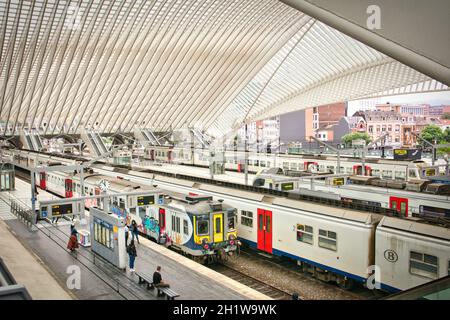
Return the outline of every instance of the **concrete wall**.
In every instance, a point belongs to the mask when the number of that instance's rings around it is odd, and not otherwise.
[[[297,111],[281,115],[280,116],[280,142],[299,141],[305,141],[305,110]]]

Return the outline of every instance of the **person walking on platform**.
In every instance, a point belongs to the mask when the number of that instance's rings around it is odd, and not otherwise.
[[[138,244],[140,244],[138,234],[139,233],[138,226],[135,220],[132,220],[131,226],[131,230],[130,230],[132,233],[132,241],[136,238]]]
[[[134,266],[135,264],[135,259],[137,256],[136,248],[134,244],[134,240],[131,240],[131,241],[128,247],[127,248],[127,252],[129,256],[129,264],[130,272],[135,272]]]
[[[124,228],[125,234],[125,245],[127,248],[128,244],[129,232],[129,228],[127,224],[126,223]]]
[[[169,287],[170,287],[170,285],[162,280],[161,271],[161,266],[157,266],[157,268],[153,275],[153,285],[158,288]]]
[[[79,247],[77,235],[77,231],[74,229],[71,233],[67,247],[70,251],[72,253],[76,252],[76,248],[77,250]]]

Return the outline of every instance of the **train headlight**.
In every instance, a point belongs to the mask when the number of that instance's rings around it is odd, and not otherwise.
[[[203,239],[202,242],[202,246],[204,250],[209,250],[210,247],[209,244],[208,244],[206,239]]]

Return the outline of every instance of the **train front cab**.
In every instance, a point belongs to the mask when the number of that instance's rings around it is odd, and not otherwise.
[[[237,243],[236,213],[229,210],[222,212],[212,212],[211,215],[193,215],[194,243],[197,245],[201,246],[203,253],[207,255],[213,255],[218,253],[218,250],[222,249],[226,252],[235,251]]]

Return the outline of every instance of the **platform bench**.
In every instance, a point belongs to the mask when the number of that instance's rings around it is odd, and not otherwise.
[[[147,286],[147,290],[152,289],[154,288],[153,283],[153,281],[151,277],[147,275],[139,273],[136,273],[136,274],[139,278],[139,284],[145,283]]]
[[[157,286],[158,293],[158,295],[160,291],[161,292],[166,295],[168,301],[169,300],[175,300],[175,298],[180,296],[180,295],[171,289],[167,287],[163,287],[159,288]]]

